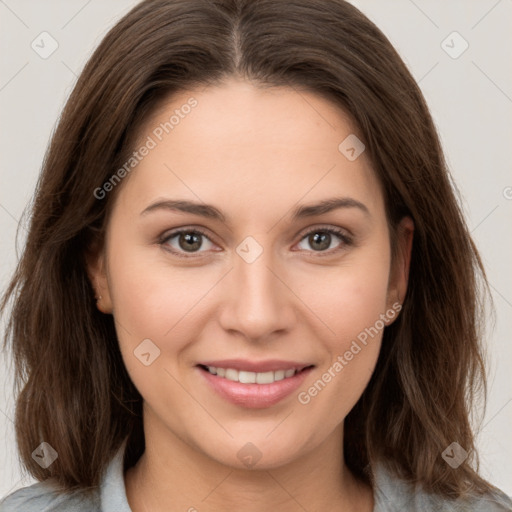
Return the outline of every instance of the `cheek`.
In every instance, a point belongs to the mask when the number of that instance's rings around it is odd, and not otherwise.
[[[318,269],[315,273],[311,273],[307,276],[302,288],[301,298],[311,311],[315,312],[325,338],[332,347],[343,351],[347,342],[357,337],[357,335],[374,324],[386,310],[389,273],[389,259],[384,255],[373,257],[369,254],[349,260],[327,273],[324,269]]]
[[[377,251],[360,252],[358,257],[337,268],[329,275],[329,279],[320,279],[320,274],[308,277],[308,281],[316,284],[313,292],[303,294],[304,301],[312,311],[318,312],[322,334],[317,333],[328,357],[324,359],[316,380],[309,382],[298,401],[305,405],[311,403],[320,416],[330,417],[329,424],[332,428],[347,415],[362,394],[373,372],[379,354],[384,324],[381,316],[387,313],[387,291],[389,275],[389,258],[385,251]],[[311,289],[308,285],[303,290]]]
[[[158,249],[147,247],[134,250],[133,243],[129,250],[119,250],[111,254],[109,258],[110,287],[117,333],[120,349],[126,368],[138,390],[145,397],[149,397],[165,383],[171,387],[174,381],[165,371],[175,374],[180,368],[187,353],[186,349],[190,346],[190,340],[199,335],[201,328],[207,321],[206,299],[219,280],[218,270],[206,267],[188,267],[169,264],[165,254],[161,254]],[[179,394],[181,389],[177,386],[175,391]],[[121,239],[116,247],[122,247]]]
[[[170,375],[176,374],[174,369],[181,352],[189,339],[192,326],[188,320],[195,310],[190,311],[207,289],[206,284],[197,277],[171,268],[149,263],[147,255],[137,254],[135,250],[131,255],[117,255],[111,259],[110,273],[111,281],[111,291],[117,335],[120,349],[126,369],[131,379],[145,400],[151,403],[162,401],[161,389],[169,389],[168,396],[180,396],[180,390]]]
[[[173,268],[169,265],[162,264],[162,259],[152,251],[142,250],[123,255],[115,255],[111,260],[111,292],[116,320],[135,336],[152,337],[163,339],[186,316],[188,311],[198,302],[211,285],[208,275],[196,268],[185,269]]]

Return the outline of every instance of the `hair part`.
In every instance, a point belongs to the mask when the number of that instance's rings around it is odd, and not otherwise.
[[[93,291],[86,269],[86,254],[101,247],[112,206],[123,182],[100,201],[93,192],[113,176],[130,155],[145,120],[176,92],[220,83],[235,75],[263,87],[282,86],[310,91],[330,100],[348,112],[361,132],[372,166],[382,187],[392,243],[398,223],[406,214],[414,220],[415,228],[408,290],[399,318],[384,331],[381,353],[371,381],[345,422],[345,456],[347,465],[360,477],[368,480],[367,467],[381,460],[398,475],[444,496],[459,497],[471,492],[483,493],[493,487],[476,472],[476,451],[469,417],[474,397],[485,396],[485,376],[480,341],[486,276],[456,198],[436,129],[420,89],[391,43],[357,8],[342,0],[258,0],[145,0],[129,12],[108,33],[85,66],[68,101],[45,156],[24,251],[1,304],[2,312],[13,302],[4,345],[11,343],[16,372],[17,396],[15,430],[22,463],[38,481],[53,476],[65,490],[93,489],[119,445],[128,437],[126,467],[133,465],[144,451],[141,396],[129,378],[119,350],[113,317],[96,310]],[[471,455],[455,472],[447,465],[440,453],[455,440]],[[42,469],[30,455],[43,440],[55,447],[60,457],[47,469]]]

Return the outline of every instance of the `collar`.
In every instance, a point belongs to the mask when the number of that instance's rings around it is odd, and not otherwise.
[[[120,447],[108,466],[103,478],[100,486],[101,508],[101,512],[132,512],[127,499],[124,478],[124,457],[127,440],[125,440]]]
[[[393,512],[399,509],[412,511],[439,510],[462,510],[455,505],[461,502],[455,502],[448,506],[445,500],[441,497],[435,497],[422,492],[420,488],[393,476],[382,463],[376,463],[372,470],[372,483],[374,490],[374,512]],[[127,500],[124,476],[124,457],[127,439],[122,444],[108,466],[100,485],[101,512],[132,512]],[[493,510],[512,510],[512,500],[502,492],[495,492],[472,502],[470,510],[488,511]],[[469,510],[467,503],[465,510]]]

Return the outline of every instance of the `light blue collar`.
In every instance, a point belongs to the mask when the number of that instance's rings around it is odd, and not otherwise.
[[[124,457],[127,440],[125,440],[112,460],[111,460],[102,480],[100,489],[101,501],[101,508],[102,512],[132,512],[129,506],[126,494],[126,489],[124,479]]]

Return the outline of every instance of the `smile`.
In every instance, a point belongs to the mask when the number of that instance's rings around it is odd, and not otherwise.
[[[206,368],[211,374],[236,382],[247,384],[253,383],[262,384],[270,384],[293,376],[301,370],[297,369],[280,370],[263,372],[240,371],[232,368],[217,368],[213,366],[207,366]]]
[[[254,371],[233,368],[199,364],[196,368],[206,382],[209,389],[225,400],[235,405],[247,408],[266,408],[276,404],[293,393],[303,382],[307,376],[313,369],[315,365],[302,366],[291,368],[262,371]]]

